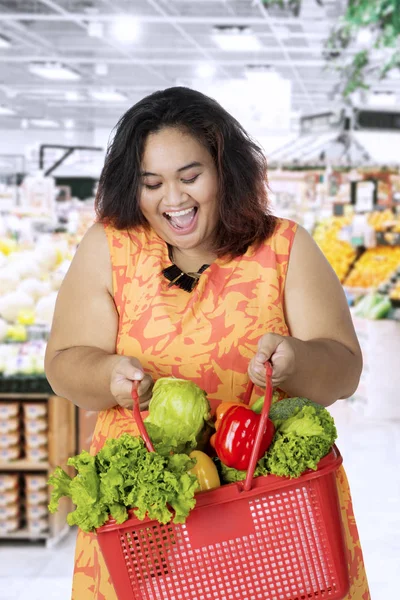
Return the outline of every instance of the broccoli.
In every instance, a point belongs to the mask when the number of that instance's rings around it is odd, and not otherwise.
[[[283,421],[294,416],[301,409],[305,406],[311,406],[315,408],[317,412],[324,411],[324,407],[303,397],[293,397],[284,399],[272,405],[269,413],[269,417],[273,422],[276,428]]]

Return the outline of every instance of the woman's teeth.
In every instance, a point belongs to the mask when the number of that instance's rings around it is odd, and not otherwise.
[[[165,213],[169,218],[182,216],[191,213],[194,209],[194,207],[192,207],[192,208],[184,210],[179,211],[167,212]]]

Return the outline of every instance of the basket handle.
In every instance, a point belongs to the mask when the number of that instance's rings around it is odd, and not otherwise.
[[[266,370],[266,379],[265,398],[262,410],[257,432],[253,448],[247,473],[243,488],[244,491],[248,491],[251,489],[254,472],[256,467],[258,454],[268,417],[272,401],[273,390],[272,383],[272,366],[270,362],[265,362]],[[245,403],[248,404],[253,390],[254,384],[250,381],[247,388],[245,396]]]
[[[154,452],[154,447],[151,441],[146,429],[140,412],[139,395],[137,389],[140,382],[134,381],[132,385],[131,394],[133,402],[133,414],[141,436],[144,441],[148,451],[150,452]]]

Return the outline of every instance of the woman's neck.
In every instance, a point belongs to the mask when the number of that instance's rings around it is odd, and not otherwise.
[[[214,262],[217,257],[215,253],[211,251],[207,251],[203,249],[197,249],[182,250],[175,247],[170,247],[170,257],[173,263],[177,265],[182,271],[187,273],[192,272],[196,272],[205,264],[209,265]]]

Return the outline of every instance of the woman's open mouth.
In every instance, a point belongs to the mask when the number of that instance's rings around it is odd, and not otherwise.
[[[195,227],[197,222],[198,208],[196,207],[192,207],[190,208],[178,211],[172,211],[164,212],[163,215],[166,219],[171,228],[177,233],[182,234],[186,234],[191,232]]]

